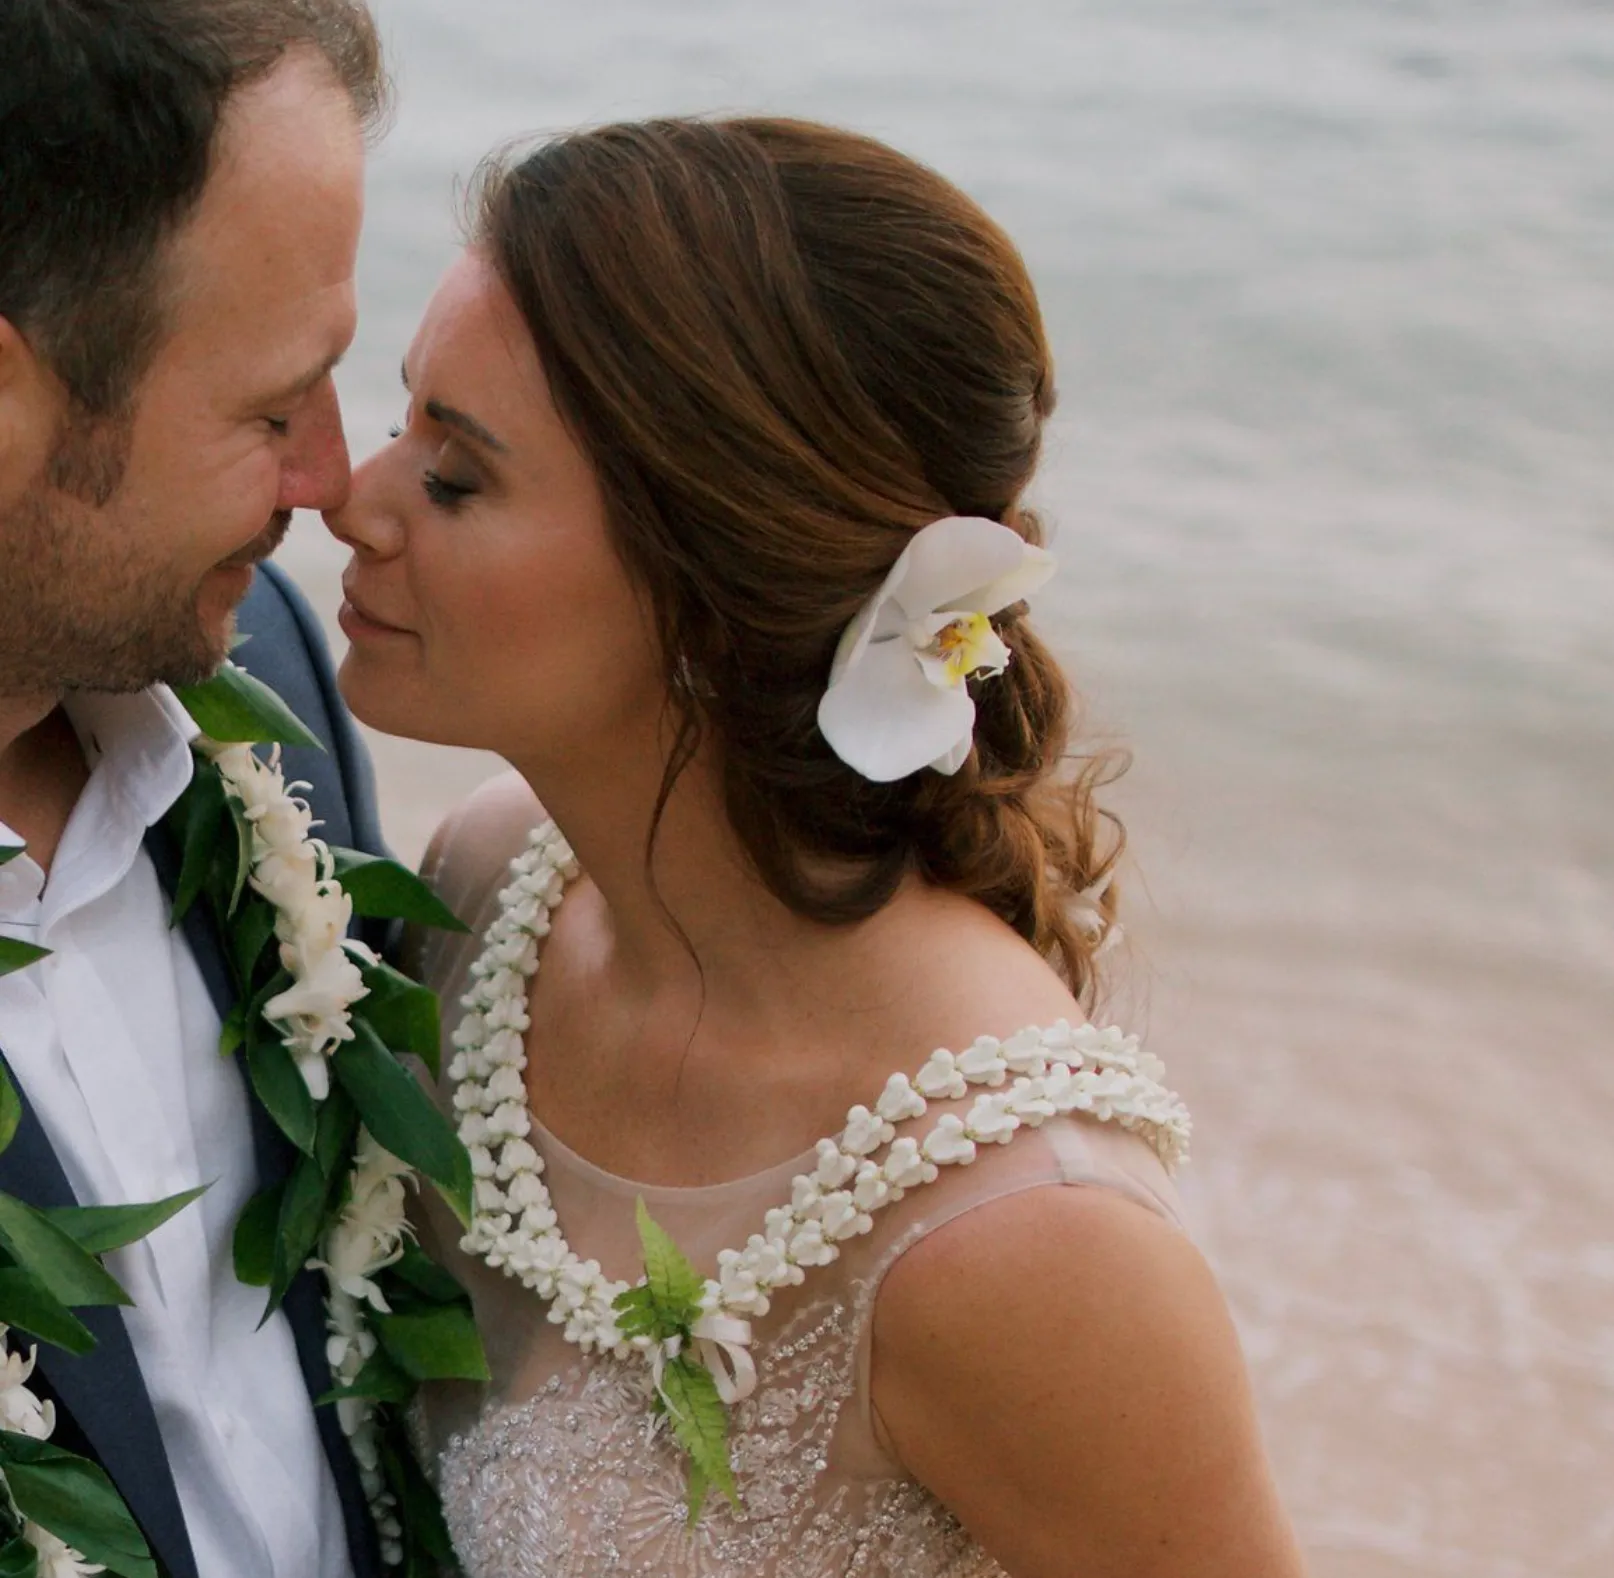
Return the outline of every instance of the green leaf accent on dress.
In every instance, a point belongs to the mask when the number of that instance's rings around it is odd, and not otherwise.
[[[709,1486],[716,1486],[737,1508],[741,1504],[728,1453],[728,1414],[711,1373],[687,1352],[691,1327],[699,1320],[705,1281],[671,1236],[655,1221],[641,1196],[636,1203],[636,1219],[646,1268],[645,1282],[624,1291],[613,1302],[620,1330],[628,1337],[648,1336],[665,1352],[671,1343],[673,1355],[663,1359],[656,1406],[669,1420],[676,1438],[691,1461],[687,1495],[689,1525],[698,1521]]]
[[[636,1204],[636,1218],[645,1265],[646,1288],[653,1302],[662,1337],[687,1333],[688,1328],[699,1315],[704,1281],[670,1235],[656,1223],[641,1197]]]
[[[680,1356],[667,1362],[661,1376],[660,1398],[677,1440],[691,1458],[692,1468],[688,1494],[688,1520],[691,1527],[698,1520],[708,1484],[716,1486],[737,1507],[741,1504],[729,1459],[727,1412],[710,1372],[697,1361]]]

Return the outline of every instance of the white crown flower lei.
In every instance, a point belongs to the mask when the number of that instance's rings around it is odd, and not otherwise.
[[[892,782],[928,766],[948,776],[959,771],[973,743],[975,704],[966,687],[970,677],[1002,675],[1012,655],[990,624],[990,616],[1030,596],[1055,573],[1055,558],[1002,524],[982,517],[953,517],[936,520],[913,534],[879,588],[846,627],[834,657],[830,680],[817,712],[820,730],[836,754],[861,775],[875,782]]]
[[[960,1054],[938,1049],[913,1076],[893,1073],[873,1106],[853,1106],[841,1134],[818,1141],[813,1171],[794,1178],[790,1200],[769,1212],[743,1248],[719,1252],[716,1278],[702,1278],[639,1201],[637,1212],[646,1273],[635,1285],[607,1278],[597,1261],[581,1259],[565,1240],[543,1178],[544,1161],[531,1142],[524,1080],[528,993],[552,914],[578,870],[573,852],[553,823],[537,828],[516,860],[467,992],[448,1073],[475,1180],[475,1214],[460,1246],[528,1287],[549,1304],[548,1317],[580,1349],[647,1364],[654,1410],[668,1421],[690,1460],[689,1520],[696,1521],[709,1485],[739,1503],[727,1445],[727,1407],[749,1396],[758,1378],[749,1350],[751,1319],[767,1315],[775,1291],[802,1283],[808,1269],[836,1261],[843,1241],[872,1230],[874,1213],[937,1178],[942,1167],[973,1163],[980,1145],[1009,1143],[1016,1131],[1074,1111],[1116,1123],[1146,1139],[1170,1170],[1186,1159],[1190,1128],[1188,1111],[1163,1082],[1164,1065],[1118,1029],[1066,1023],[1028,1028],[1005,1040],[983,1036]],[[895,1127],[926,1115],[932,1102],[957,1102],[984,1086],[963,1115],[945,1111],[922,1139]]]
[[[320,745],[270,689],[228,662],[211,680],[176,693],[199,727],[192,783],[168,819],[184,854],[174,899],[174,925],[199,901],[207,905],[224,938],[239,997],[221,1032],[221,1052],[240,1054],[261,1104],[298,1153],[286,1179],[251,1200],[237,1224],[233,1251],[239,1280],[268,1289],[267,1318],[305,1267],[324,1273],[333,1391],[320,1402],[333,1404],[355,1456],[387,1566],[417,1572],[454,1559],[436,1498],[414,1461],[405,1436],[404,1411],[422,1380],[489,1378],[466,1291],[414,1243],[405,1210],[408,1189],[423,1175],[466,1222],[473,1192],[469,1158],[452,1128],[399,1057],[411,1053],[437,1074],[440,1022],[435,995],[394,970],[347,932],[355,916],[466,930],[416,876],[392,861],[329,846],[315,836],[311,812],[280,768],[280,748]]]

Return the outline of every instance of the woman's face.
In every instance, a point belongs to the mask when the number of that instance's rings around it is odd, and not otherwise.
[[[593,742],[627,740],[659,717],[664,695],[662,668],[649,611],[611,547],[603,498],[590,465],[556,411],[526,325],[494,267],[470,250],[451,267],[430,303],[404,363],[409,414],[391,443],[356,470],[349,502],[324,517],[333,535],[353,549],[339,621],[352,644],[339,672],[342,692],[358,718],[388,733],[496,751],[524,765],[590,756]]]

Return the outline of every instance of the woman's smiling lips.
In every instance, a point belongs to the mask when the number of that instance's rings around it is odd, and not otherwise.
[[[345,600],[338,613],[338,624],[351,641],[388,637],[413,636],[413,632],[382,619],[358,599],[349,583],[344,578],[343,587]]]

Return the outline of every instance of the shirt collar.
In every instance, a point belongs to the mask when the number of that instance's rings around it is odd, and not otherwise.
[[[154,825],[169,811],[190,783],[193,768],[190,744],[200,731],[168,686],[158,685],[134,694],[74,693],[65,698],[62,708],[77,733],[93,778],[105,772],[107,787],[143,829]]]
[[[147,830],[163,818],[188,787],[194,770],[190,743],[201,732],[166,685],[131,694],[73,693],[63,699],[63,711],[76,731],[90,769],[89,779],[70,817],[46,886],[44,874],[26,854],[0,869],[8,879],[0,884],[0,911],[40,915],[46,925],[94,900],[122,878],[136,857]],[[0,822],[0,845],[21,842],[13,830]]]

